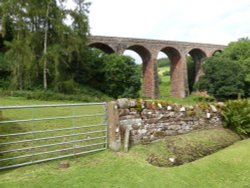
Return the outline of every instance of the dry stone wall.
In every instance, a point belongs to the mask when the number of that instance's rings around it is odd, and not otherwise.
[[[126,130],[129,130],[129,137],[130,143],[148,142],[167,136],[181,134],[198,129],[214,128],[222,125],[221,118],[219,110],[223,104],[200,104],[193,106],[184,106],[173,104],[168,104],[165,102],[153,102],[140,100],[140,101],[124,99],[118,99],[117,103],[119,118],[118,118],[121,135],[121,139],[123,140]]]

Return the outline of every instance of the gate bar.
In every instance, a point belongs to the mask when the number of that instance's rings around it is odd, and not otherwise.
[[[47,154],[59,152],[63,151],[67,151],[77,149],[89,147],[94,146],[105,144],[105,142],[101,142],[103,143],[97,143],[89,145],[79,146],[71,148],[67,148],[55,150],[43,152],[31,154],[19,156],[8,158],[0,159],[0,162],[12,160],[17,159],[30,157],[34,157],[35,156]]]
[[[92,117],[100,116],[104,116],[106,114],[90,114],[92,115],[87,115],[71,116],[64,116],[60,117],[48,118],[37,118],[31,119],[17,120],[1,121],[0,124],[14,123],[25,122],[39,121],[48,120],[66,119],[77,118]]]
[[[104,102],[100,103],[84,103],[68,104],[56,104],[40,105],[36,105],[20,106],[0,106],[0,109],[16,109],[31,108],[40,108],[55,107],[62,107],[77,106],[86,106],[101,105],[105,105],[106,103],[107,102]]]
[[[76,134],[62,135],[58,136],[50,137],[41,138],[28,140],[24,140],[12,142],[0,143],[0,146],[3,145],[15,144],[19,143],[23,143],[35,141],[47,140],[52,139],[58,138],[69,137],[81,135],[85,135],[97,133],[106,132],[106,130],[100,130],[102,131],[97,131],[87,132]]]
[[[43,145],[30,147],[17,149],[9,150],[4,151],[0,152],[0,154],[15,152],[28,150],[35,149],[39,148],[48,147],[59,145],[68,144],[77,142],[86,141],[95,140],[99,139],[106,138],[105,136],[100,136],[102,137],[97,137],[85,139],[76,140],[65,142],[60,142],[52,144]]]
[[[60,131],[69,130],[78,129],[89,128],[102,126],[106,126],[106,124],[100,124],[96,125],[82,126],[71,128],[72,127],[68,128],[57,129],[49,130],[45,130],[35,131],[27,132],[12,134],[8,134],[0,135],[0,137],[15,136],[23,135],[34,134],[40,133],[53,132]]]

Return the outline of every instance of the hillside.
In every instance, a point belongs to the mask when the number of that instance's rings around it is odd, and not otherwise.
[[[169,72],[170,71],[170,67],[169,66],[166,66],[162,67],[158,67],[158,73],[160,82],[159,85],[160,97],[161,99],[165,99],[169,97],[170,95],[170,75],[164,75],[163,73],[167,71]]]

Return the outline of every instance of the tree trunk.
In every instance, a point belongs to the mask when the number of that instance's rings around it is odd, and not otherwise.
[[[48,33],[48,27],[49,11],[49,4],[47,5],[46,16],[45,22],[44,35],[44,62],[43,73],[43,77],[44,89],[47,89],[47,49]]]
[[[21,60],[22,56],[21,58],[21,53],[19,49],[18,48],[17,53],[18,64],[17,69],[17,86],[18,90],[22,90],[23,88],[23,86],[22,81],[23,83],[22,77],[22,73],[23,75],[22,70],[23,72],[21,63],[22,62]],[[20,38],[20,30],[18,30],[17,35],[17,39],[19,42]]]

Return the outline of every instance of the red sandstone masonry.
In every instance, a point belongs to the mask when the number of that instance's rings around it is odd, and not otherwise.
[[[168,136],[181,134],[189,132],[194,130],[201,129],[207,129],[222,126],[221,117],[216,104],[207,106],[197,105],[184,107],[180,105],[175,105],[165,104],[150,102],[141,101],[139,105],[133,100],[123,99],[119,99],[115,104],[117,104],[117,116],[118,122],[115,123],[119,126],[119,133],[121,135],[116,138],[121,139],[117,142],[123,142],[126,130],[129,130],[129,140],[131,144],[134,144],[142,142],[149,142]],[[110,131],[114,132],[111,127]]]
[[[217,51],[222,51],[225,46],[221,45],[198,43],[185,42],[173,41],[155,40],[145,39],[125,38],[119,37],[95,36],[90,36],[88,42],[90,46],[98,48],[108,53],[116,53],[121,54],[127,49],[133,50],[138,53],[141,57],[143,61],[143,88],[144,96],[151,98],[157,98],[159,95],[159,91],[157,74],[156,61],[158,53],[162,51],[168,56],[171,61],[171,95],[176,97],[185,98],[188,94],[188,81],[186,59],[187,54],[190,54],[193,58],[196,64],[196,75],[195,80],[197,81],[202,73],[200,64],[201,66],[204,57],[208,57],[213,55]]]

